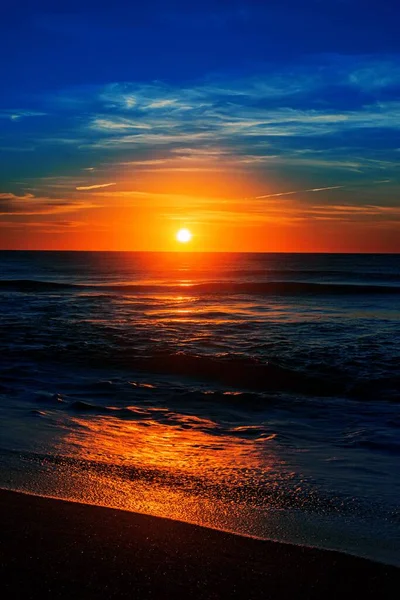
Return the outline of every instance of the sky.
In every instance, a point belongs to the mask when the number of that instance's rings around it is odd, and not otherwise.
[[[400,38],[398,31],[400,4],[391,0],[229,0],[120,2],[7,0],[2,8],[0,31],[0,249],[179,250],[175,235],[180,227],[188,228],[194,237],[184,248],[199,251],[400,252]]]

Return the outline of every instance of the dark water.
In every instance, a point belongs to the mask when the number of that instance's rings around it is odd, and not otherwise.
[[[400,422],[400,255],[166,254],[110,253],[0,252],[0,486],[142,511],[257,536],[333,548],[399,564]]]

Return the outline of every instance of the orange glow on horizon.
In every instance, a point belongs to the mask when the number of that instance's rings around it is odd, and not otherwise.
[[[340,191],[330,190],[326,197],[321,193],[302,194],[285,190],[299,189],[300,186],[276,179],[265,182],[259,173],[242,172],[224,165],[225,170],[196,171],[197,165],[191,162],[193,170],[180,170],[178,161],[175,171],[138,172],[133,183],[131,172],[111,173],[110,179],[118,182],[114,187],[71,192],[65,200],[57,198],[54,209],[48,209],[52,201],[29,199],[30,212],[8,219],[1,230],[1,249],[62,250],[90,250],[195,252],[400,252],[396,211],[381,211],[370,207],[364,215],[361,207],[352,208],[335,197]],[[194,235],[185,227],[178,228],[183,223],[188,223]],[[182,169],[187,169],[187,164],[182,160]]]

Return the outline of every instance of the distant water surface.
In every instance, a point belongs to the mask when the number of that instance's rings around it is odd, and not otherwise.
[[[0,252],[0,486],[4,487],[151,513],[261,537],[338,549],[400,565],[399,507],[400,487],[400,255],[208,254],[174,253]]]

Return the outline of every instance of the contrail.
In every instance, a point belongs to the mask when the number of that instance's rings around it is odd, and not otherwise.
[[[302,193],[311,192],[319,192],[329,190],[338,189],[346,187],[347,186],[341,185],[337,185],[339,186],[332,186],[320,188],[313,188],[309,189],[292,191],[276,193],[268,194],[266,195],[256,196],[255,199],[261,199],[275,197],[291,195]]]
[[[292,195],[303,193],[311,192],[312,193],[332,190],[339,189],[355,187],[359,187],[361,184],[346,184],[334,186],[330,186],[319,188],[313,188],[302,190],[291,191],[285,192],[275,193],[263,195],[253,197],[253,199],[262,199],[276,197]],[[371,182],[373,184],[382,184],[389,183],[392,181],[389,179],[385,180],[379,180]]]

